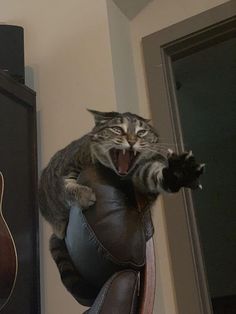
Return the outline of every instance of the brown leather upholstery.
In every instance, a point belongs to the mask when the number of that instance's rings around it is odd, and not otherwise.
[[[148,208],[145,208],[145,200],[140,207],[137,202],[137,196],[130,181],[123,180],[116,176],[113,172],[102,167],[92,167],[80,173],[79,183],[89,186],[93,189],[96,195],[96,203],[87,210],[82,212],[81,208],[75,207],[71,208],[70,218],[67,230],[66,241],[67,249],[76,268],[83,279],[90,285],[100,292],[91,308],[87,313],[92,314],[126,314],[137,313],[136,306],[139,272],[143,270],[146,262],[146,241],[152,237],[153,233],[153,227],[150,213]]]
[[[95,301],[93,305],[86,313],[89,314],[131,314],[136,313],[137,309],[137,305],[139,288],[139,274],[132,270],[125,270],[114,274],[105,284],[101,290]]]
[[[94,191],[96,195],[96,204],[83,213],[84,215],[99,240],[103,245],[117,260],[130,266],[137,267],[144,266],[145,262],[146,244],[146,228],[152,237],[153,229],[150,217],[139,209],[136,198],[136,195],[132,185],[128,181],[120,179],[114,172],[102,167],[94,167],[82,172],[79,179],[80,183],[91,187]]]

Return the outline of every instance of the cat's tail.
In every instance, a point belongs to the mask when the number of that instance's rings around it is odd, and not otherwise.
[[[49,246],[52,257],[56,264],[60,274],[61,280],[66,288],[79,303],[85,306],[91,306],[91,305],[96,297],[98,291],[84,280],[80,275],[73,263],[70,257],[66,246],[65,241],[58,238],[53,234],[50,239]]]

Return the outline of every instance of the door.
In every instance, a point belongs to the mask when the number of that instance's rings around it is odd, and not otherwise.
[[[206,164],[206,174],[202,177],[203,192],[193,192],[191,196],[197,221],[204,259],[210,295],[215,313],[224,313],[223,308],[228,308],[226,313],[236,313],[236,200],[235,196],[236,188],[236,165],[235,161],[236,151],[236,36],[173,62],[173,72],[176,85],[176,94],[183,141],[185,149],[192,149]],[[222,312],[218,310],[222,308]]]
[[[153,115],[153,119],[162,139],[173,149],[180,151],[192,149],[198,160],[206,162],[207,170],[202,180],[203,190],[191,192],[186,190],[177,195],[165,196],[164,201],[170,250],[178,311],[182,314],[202,313],[227,314],[236,313],[236,202],[234,196],[236,189],[236,165],[234,159],[236,147],[236,34],[235,3],[229,2],[223,5],[187,20],[162,31],[151,35],[143,39],[144,55],[151,108]]]

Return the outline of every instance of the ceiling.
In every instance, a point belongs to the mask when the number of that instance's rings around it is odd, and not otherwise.
[[[114,2],[125,15],[130,19],[134,18],[148,3],[152,1],[153,0],[113,0]]]

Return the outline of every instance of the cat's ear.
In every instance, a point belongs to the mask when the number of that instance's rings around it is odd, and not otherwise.
[[[150,121],[151,123],[151,119],[147,119],[143,118],[143,121],[148,124]]]
[[[142,117],[138,115],[135,116],[142,121],[143,121],[148,124],[151,120],[152,119],[147,119]]]
[[[107,121],[112,119],[120,115],[118,112],[102,112],[94,110],[88,109],[86,110],[88,111],[93,115],[95,122],[96,125],[101,124],[103,124],[107,122]]]

